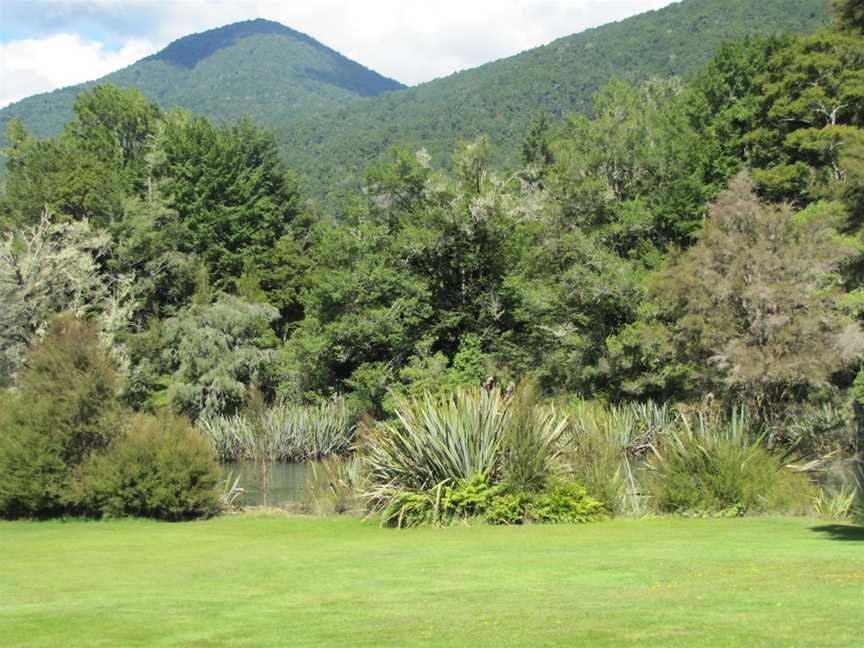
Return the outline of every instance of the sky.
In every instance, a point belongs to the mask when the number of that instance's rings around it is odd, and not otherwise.
[[[98,78],[158,51],[178,37],[242,20],[260,17],[277,21],[303,32],[380,73],[412,85],[542,45],[563,36],[671,4],[676,0],[281,0],[0,0],[0,107],[30,95]]]

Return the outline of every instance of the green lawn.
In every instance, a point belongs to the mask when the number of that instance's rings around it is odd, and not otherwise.
[[[864,529],[803,519],[619,520],[582,526],[475,527],[394,531],[348,518],[265,517],[236,516],[182,525],[142,521],[0,523],[0,644],[4,646],[248,646],[372,645],[761,646],[848,646],[860,644],[864,629]]]

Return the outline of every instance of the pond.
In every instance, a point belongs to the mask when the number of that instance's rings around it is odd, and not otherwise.
[[[287,503],[303,501],[305,495],[307,491],[307,480],[311,467],[310,463],[277,463],[270,464],[269,472],[270,478],[269,496],[271,506],[279,506]],[[238,486],[244,489],[245,493],[241,500],[242,506],[260,506],[264,504],[264,498],[261,490],[260,465],[253,463],[227,463],[222,465],[226,477],[230,471],[232,484],[239,474],[240,480]]]

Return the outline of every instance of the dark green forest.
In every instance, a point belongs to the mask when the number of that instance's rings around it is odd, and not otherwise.
[[[830,0],[690,0],[577,34],[501,60],[406,89],[325,47],[310,37],[273,22],[254,20],[184,37],[157,54],[94,82],[35,96],[0,110],[0,129],[17,116],[35,137],[56,136],[71,117],[77,94],[100,83],[137,88],[164,108],[184,107],[221,125],[250,114],[258,124],[273,131],[287,163],[302,177],[305,196],[334,210],[349,193],[361,187],[369,163],[384,158],[392,145],[427,149],[436,165],[450,170],[451,153],[459,140],[487,134],[495,145],[494,164],[512,166],[519,160],[519,142],[540,109],[557,121],[572,112],[591,112],[593,95],[614,75],[637,83],[655,76],[685,78],[705,64],[720,43],[757,33],[810,32],[829,23]]]
[[[668,59],[646,79],[611,61],[576,89],[561,81],[570,99],[607,77],[584,111],[561,115],[561,103],[515,106],[505,129],[475,134],[490,122],[452,122],[450,132],[464,132],[445,165],[429,153],[450,137],[432,125],[422,146],[396,147],[366,168],[363,184],[330,213],[311,208],[298,175],[273,134],[246,117],[220,124],[182,109],[161,107],[135,89],[102,84],[77,95],[73,117],[56,137],[36,139],[18,119],[8,124],[0,254],[0,370],[7,433],[0,441],[0,511],[19,516],[66,510],[136,512],[113,499],[117,461],[137,465],[150,445],[173,447],[156,420],[193,437],[190,420],[214,437],[239,416],[264,422],[271,408],[331,407],[373,429],[376,420],[410,429],[432,428],[424,398],[448,411],[493,412],[514,397],[513,426],[531,430],[447,491],[453,512],[481,511],[472,496],[494,498],[494,516],[508,524],[532,509],[544,521],[584,521],[618,500],[586,467],[578,484],[546,481],[546,450],[561,431],[534,403],[590,401],[609,408],[659,407],[658,421],[669,418],[665,403],[731,415],[734,430],[745,410],[758,442],[759,477],[778,474],[784,464],[769,451],[806,460],[829,456],[854,461],[860,449],[864,394],[864,292],[864,28],[857,1],[838,2],[833,24],[808,35],[789,33],[727,40],[686,80]],[[370,501],[398,526],[413,510],[427,520],[426,491],[450,479],[437,460],[398,465],[394,458],[432,448],[380,432],[367,457],[377,483]],[[753,492],[695,494],[674,481],[692,468],[685,441],[651,465],[662,510],[741,510],[758,506]],[[158,516],[183,518],[215,507],[202,495],[190,503],[160,503]],[[189,458],[189,483],[210,483],[213,467]],[[653,19],[712,9],[717,3],[693,1]],[[540,61],[519,71],[525,83],[555,72]],[[132,415],[135,431],[119,449],[111,443]],[[653,42],[643,33],[625,55],[630,61]],[[368,109],[383,133],[392,119]],[[313,449],[289,456],[302,459],[327,454]],[[436,98],[464,110],[456,94]],[[227,459],[238,449],[216,443]]]

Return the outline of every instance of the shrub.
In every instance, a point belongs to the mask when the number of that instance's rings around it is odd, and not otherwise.
[[[370,482],[365,494],[373,510],[381,510],[384,523],[400,526],[407,520],[412,523],[424,520],[444,523],[455,517],[466,518],[483,515],[496,497],[503,492],[502,482],[513,491],[542,491],[553,474],[566,421],[540,402],[532,383],[523,382],[512,397],[504,397],[498,389],[459,389],[449,395],[399,401],[396,424],[381,426],[370,435],[367,462],[370,469]]]
[[[827,456],[839,450],[844,453],[856,453],[860,440],[861,431],[852,408],[823,403],[821,406],[800,406],[790,410],[774,434],[779,441],[794,446],[796,450],[807,456]]]
[[[231,416],[204,415],[198,422],[198,427],[211,445],[221,461],[258,461],[263,454],[270,461],[302,462],[332,455],[344,455],[349,451],[354,437],[354,417],[343,398],[336,398],[313,406],[284,403],[278,403],[270,407],[252,408],[245,412]]]
[[[504,480],[517,491],[539,491],[544,488],[555,469],[554,463],[560,453],[560,441],[568,423],[566,418],[558,416],[554,409],[544,406],[540,400],[536,384],[533,380],[527,379],[522,381],[507,404],[508,415],[504,434],[502,463]]]
[[[139,415],[133,419],[130,429],[105,452],[92,457],[84,468],[77,490],[83,507],[94,514],[109,516],[138,516],[174,521],[210,516],[220,510],[220,470],[207,443],[185,418],[165,415],[158,417]]]
[[[576,481],[555,483],[547,492],[540,495],[536,500],[533,507],[533,513],[539,521],[550,523],[585,523],[603,517],[607,511],[601,502],[589,496],[586,489]]]
[[[501,447],[507,423],[507,413],[501,393],[497,389],[489,391],[477,388],[469,390],[457,390],[448,396],[403,400],[399,403],[396,424],[385,424],[374,430],[369,439],[368,458],[373,489],[368,495],[374,500],[378,498],[373,488],[400,489],[421,491],[454,481],[471,479],[478,475],[484,475],[491,478],[499,472]]]
[[[495,525],[509,525],[520,524],[525,523],[527,502],[523,496],[511,493],[504,493],[493,498],[487,510],[485,515],[487,523]]]
[[[694,418],[683,416],[684,430],[671,432],[660,444],[656,455],[649,463],[650,470],[648,483],[661,510],[691,514],[716,514],[733,511],[737,513],[756,511],[785,511],[801,505],[811,497],[811,490],[805,475],[784,468],[783,457],[763,447],[761,435],[756,434],[745,409],[733,414],[729,421],[701,412]]]
[[[382,525],[399,527],[412,526],[424,523],[449,524],[455,519],[466,520],[484,515],[495,499],[503,493],[504,489],[503,485],[492,485],[486,475],[476,475],[468,480],[462,479],[453,484],[442,482],[434,488],[423,491],[415,491],[400,489],[392,489],[382,511]]]
[[[76,470],[94,453],[108,445],[121,431],[121,410],[117,397],[120,382],[108,352],[103,345],[96,327],[88,321],[62,316],[51,321],[44,339],[31,349],[24,371],[19,372],[16,393],[10,397],[0,420],[0,515],[11,517],[54,515],[70,510],[69,489]]]
[[[440,494],[436,501],[436,513],[439,521],[448,521],[456,518],[467,519],[482,515],[487,511],[495,497],[500,495],[505,488],[501,485],[492,485],[486,475],[475,475],[471,480],[461,480],[454,486],[445,486],[441,489]]]
[[[381,511],[381,520],[382,526],[390,526],[398,528],[417,526],[435,521],[435,502],[429,493],[394,489],[390,497],[386,499]]]
[[[658,441],[677,425],[675,412],[667,406],[651,403],[609,406],[583,401],[575,403],[569,414],[571,435],[569,439],[569,450],[565,456],[572,471],[585,486],[589,494],[605,503],[614,513],[642,513],[644,509],[641,487],[637,478],[644,455],[652,450]]]

